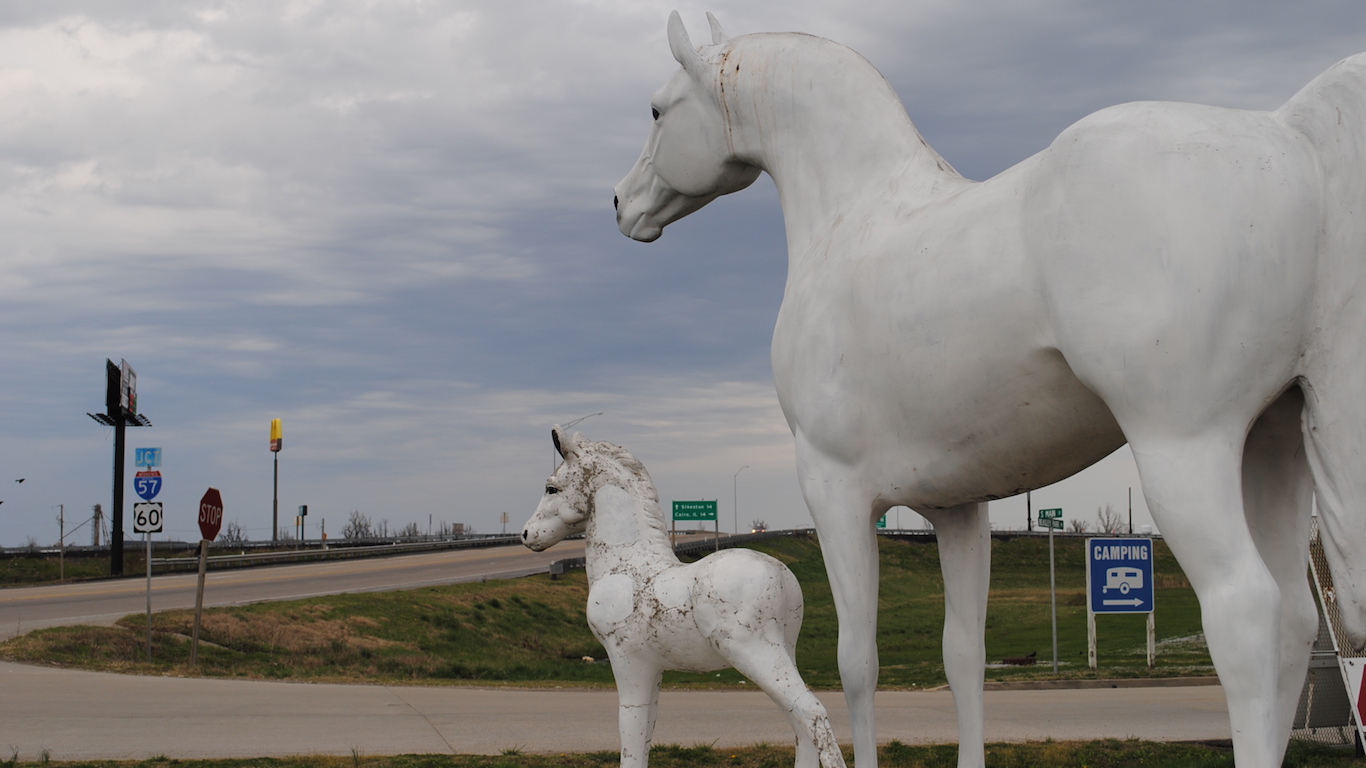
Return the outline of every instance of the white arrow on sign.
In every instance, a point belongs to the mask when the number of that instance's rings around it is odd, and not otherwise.
[[[1104,600],[1103,599],[1102,604],[1108,606],[1126,606],[1137,607],[1143,605],[1145,602],[1140,599],[1134,598],[1132,599],[1124,600],[1120,599]]]

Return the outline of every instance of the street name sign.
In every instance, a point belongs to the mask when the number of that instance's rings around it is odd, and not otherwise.
[[[1039,527],[1054,530],[1063,530],[1065,526],[1064,521],[1060,519],[1048,518],[1039,518],[1038,523]]]
[[[673,521],[717,521],[717,500],[709,501],[672,501]]]
[[[1060,508],[1053,508],[1049,509],[1041,509],[1037,512],[1040,520],[1047,519],[1060,519],[1063,515],[1063,510]]]
[[[1139,538],[1093,538],[1086,541],[1088,600],[1092,613],[1151,613],[1154,609],[1153,561],[1153,544],[1151,539]]]

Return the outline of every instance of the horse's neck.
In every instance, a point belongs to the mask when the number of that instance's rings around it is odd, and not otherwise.
[[[605,485],[595,493],[593,510],[586,531],[586,566],[590,582],[626,563],[633,564],[633,570],[655,571],[678,562],[662,524],[658,522],[659,514],[658,503],[616,485]]]
[[[805,35],[752,35],[741,38],[723,60],[720,87],[731,124],[736,155],[770,173],[780,193],[790,253],[803,253],[857,197],[894,196],[912,207],[966,181],[921,137],[889,83],[861,56],[838,44]]]

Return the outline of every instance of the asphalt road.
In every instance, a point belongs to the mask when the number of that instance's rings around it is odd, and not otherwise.
[[[531,752],[618,750],[614,691],[485,689],[413,686],[356,686],[129,676],[0,663],[0,741],[24,759],[91,759],[196,758],[309,754],[496,753],[513,748]],[[1229,727],[1222,688],[1198,687],[986,692],[987,738],[991,741],[1116,738],[1183,740],[1229,738]],[[388,590],[543,572],[551,560],[581,555],[583,542],[566,542],[540,554],[510,547],[209,573],[206,604],[225,605],[354,591]],[[778,708],[759,692],[674,692],[663,692],[655,743],[736,745],[789,742],[792,733]],[[146,580],[137,578],[70,585],[0,590],[0,638],[42,626],[106,622],[145,610]],[[951,694],[942,692],[881,692],[877,698],[879,739],[916,743],[951,743],[957,740]],[[195,575],[171,575],[153,578],[153,608],[193,607]],[[842,695],[822,694],[841,742],[852,738]]]
[[[0,663],[0,744],[17,751],[21,759],[37,759],[45,749],[53,760],[243,757],[352,753],[383,755],[413,753],[495,754],[513,748],[531,752],[618,750],[616,697],[613,691],[477,689],[456,687],[356,686],[145,677],[50,669]],[[1171,740],[1227,739],[1230,735],[1222,688],[1194,687],[986,692],[987,739],[991,741],[1116,738]],[[792,731],[776,706],[760,692],[663,692],[654,743],[728,746],[790,742]],[[956,741],[952,699],[948,692],[881,692],[877,698],[878,736],[908,743],[952,743]],[[842,743],[851,741],[847,712],[840,693],[821,694]]]
[[[407,589],[423,586],[513,577],[545,572],[551,560],[583,556],[583,540],[566,541],[538,554],[518,545],[376,558],[209,572],[206,579],[205,605],[217,606],[292,599],[326,594]],[[147,587],[145,576],[50,586],[0,589],[0,641],[40,627],[76,624],[109,624],[123,616],[146,611]],[[192,573],[152,577],[152,610],[194,607],[197,575]]]

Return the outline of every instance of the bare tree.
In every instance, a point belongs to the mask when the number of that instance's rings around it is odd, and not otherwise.
[[[410,522],[402,528],[397,531],[397,536],[401,538],[415,538],[422,535],[420,528],[416,522]]]
[[[227,523],[217,539],[219,543],[234,544],[243,543],[248,541],[245,529],[235,520]]]
[[[374,526],[369,517],[355,509],[351,514],[347,524],[343,527],[342,536],[347,539],[360,539],[375,538]]]
[[[1098,508],[1097,513],[1098,526],[1097,531],[1110,534],[1116,534],[1121,532],[1124,526],[1122,518],[1120,514],[1114,510],[1112,505],[1107,504],[1102,508]]]
[[[1072,519],[1069,523],[1069,529],[1071,532],[1082,533],[1087,532],[1089,529],[1088,523],[1084,520],[1080,519]]]

